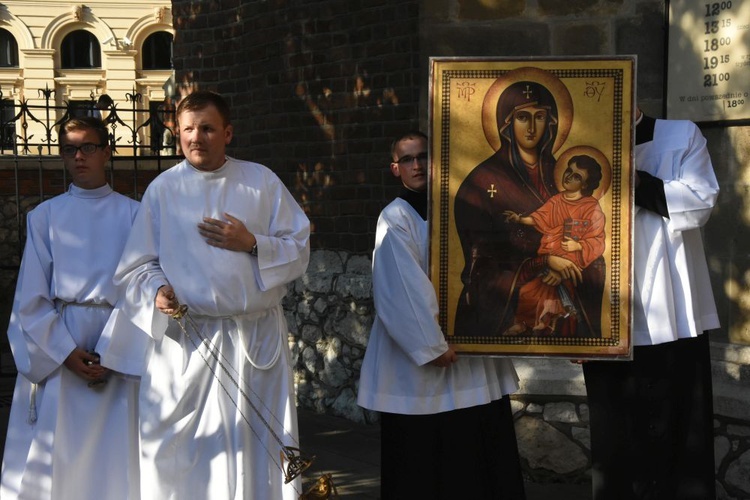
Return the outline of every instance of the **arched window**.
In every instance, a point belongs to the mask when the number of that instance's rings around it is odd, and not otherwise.
[[[13,35],[5,29],[0,28],[0,67],[18,67],[18,48],[17,43]]]
[[[101,68],[101,53],[99,43],[93,34],[84,30],[79,30],[69,33],[63,40],[61,46],[61,68],[66,69],[89,68]]]
[[[172,57],[173,35],[167,32],[157,32],[148,36],[144,42],[142,52],[142,69],[146,70],[155,69],[173,69]]]

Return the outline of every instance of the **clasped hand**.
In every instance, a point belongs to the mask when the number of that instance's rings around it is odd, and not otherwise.
[[[77,347],[67,356],[63,365],[80,377],[90,382],[94,382],[103,378],[109,370],[99,364],[99,360],[98,356],[89,353],[82,349]]]

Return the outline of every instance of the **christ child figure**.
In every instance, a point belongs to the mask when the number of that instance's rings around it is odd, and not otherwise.
[[[571,158],[562,177],[562,191],[552,197],[538,209],[527,216],[511,211],[505,211],[506,221],[535,227],[543,235],[538,251],[539,256],[555,256],[570,260],[581,271],[603,254],[605,247],[605,216],[594,193],[602,180],[602,168],[595,159],[587,155],[578,155]],[[557,333],[563,336],[575,336],[578,311],[575,289],[576,279],[564,279],[553,270],[548,269],[521,285],[513,324],[503,334],[511,336],[520,335],[530,331],[535,335],[551,335]]]

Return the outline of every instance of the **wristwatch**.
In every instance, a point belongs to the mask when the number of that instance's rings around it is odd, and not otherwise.
[[[256,256],[258,255],[257,242],[256,242],[250,251],[250,255]]]

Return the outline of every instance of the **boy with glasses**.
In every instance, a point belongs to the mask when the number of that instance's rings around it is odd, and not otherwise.
[[[138,203],[113,191],[106,181],[106,167],[111,155],[106,126],[100,119],[87,117],[71,119],[60,126],[60,152],[72,182],[67,192],[42,203],[28,214],[26,244],[20,269],[8,336],[18,371],[4,454],[0,495],[4,499],[94,498],[117,499],[137,498],[137,423],[129,406],[137,401],[137,384],[118,377],[109,378],[93,350],[118,296],[112,278],[138,207]]]
[[[436,318],[438,311],[437,299],[427,273],[428,232],[427,217],[427,187],[428,183],[427,138],[420,132],[410,132],[396,139],[392,144],[390,171],[404,184],[401,194],[382,211],[378,221],[373,259],[373,291],[376,314],[360,376],[358,405],[381,413],[381,499],[446,499],[463,498],[517,500],[525,497],[511,410],[508,394],[518,389],[516,372],[510,360],[484,357],[459,357],[445,339]]]

